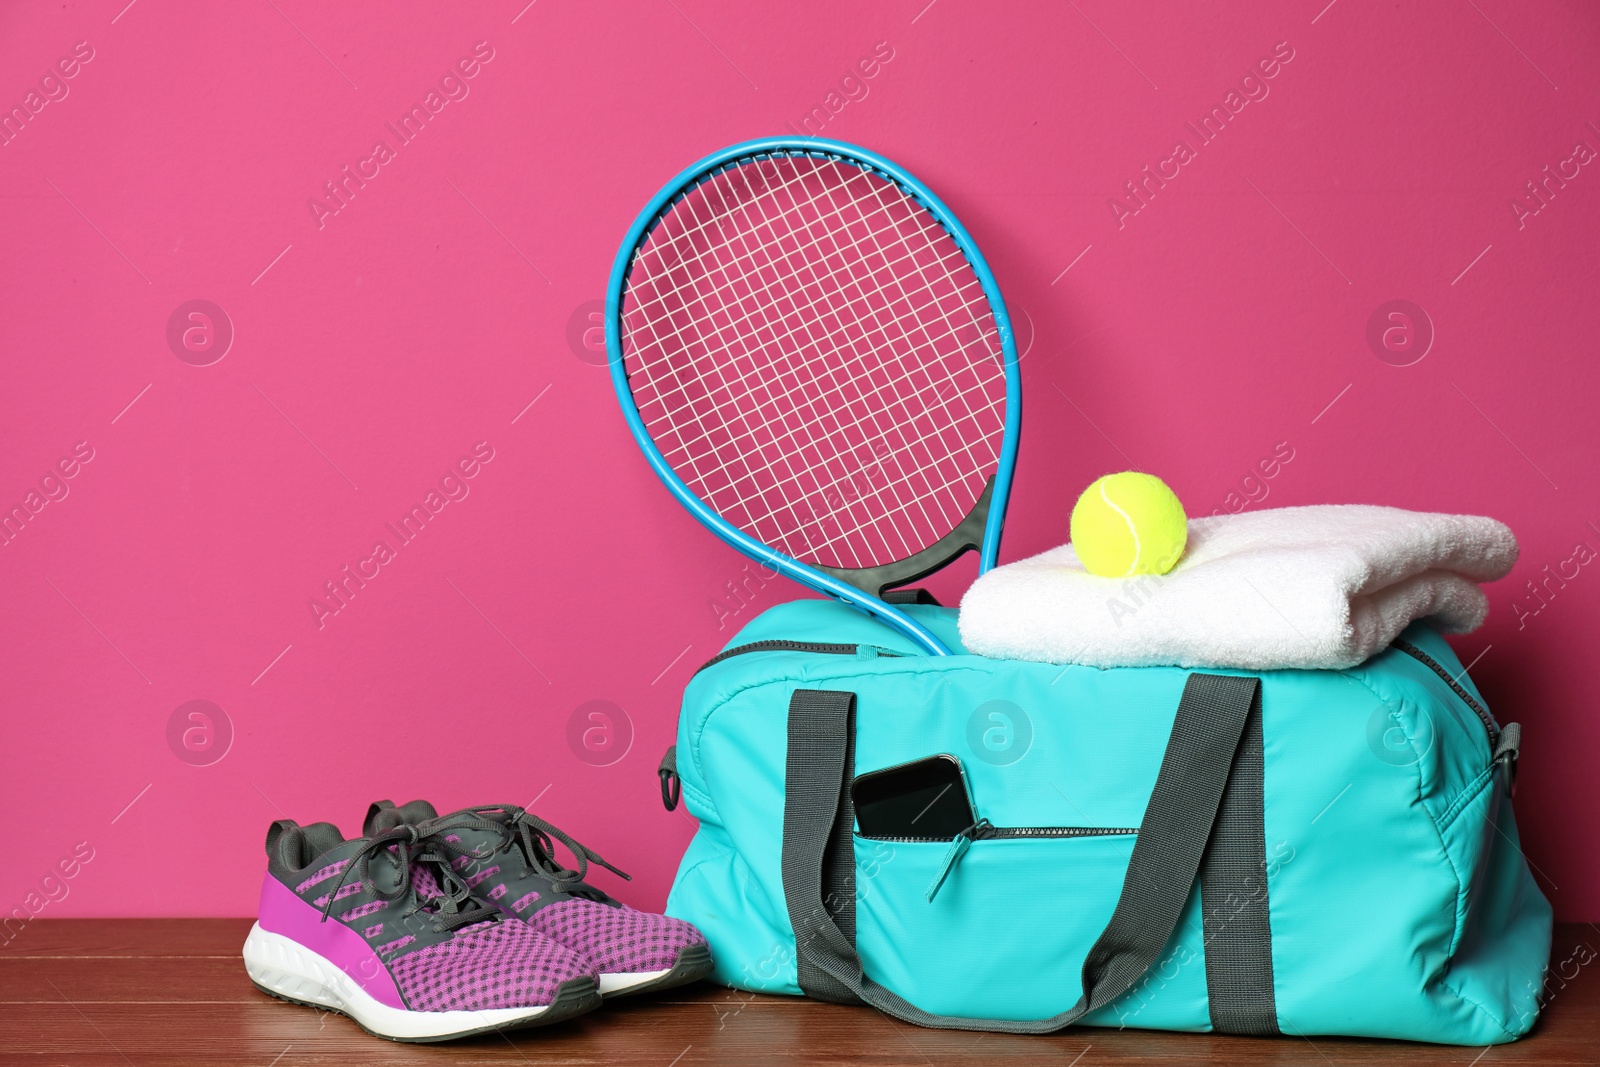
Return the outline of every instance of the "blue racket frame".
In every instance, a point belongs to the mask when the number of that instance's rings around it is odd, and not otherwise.
[[[681,172],[650,201],[631,226],[614,262],[607,289],[605,333],[610,372],[628,427],[655,473],[682,505],[725,543],[792,579],[835,598],[894,627],[930,655],[952,655],[948,647],[926,627],[901,609],[774,549],[732,525],[693,493],[666,461],[643,425],[629,386],[623,360],[620,329],[622,295],[634,253],[655,219],[676,199],[716,171],[738,160],[771,152],[804,153],[821,159],[835,158],[881,173],[912,195],[942,225],[965,254],[981,284],[991,309],[1002,348],[1006,395],[1003,437],[980,551],[979,574],[996,566],[1010,491],[1020,428],[1021,398],[1017,356],[1009,317],[997,283],[974,241],[949,209],[926,187],[899,166],[870,151],[844,142],[805,138],[763,138],[736,144],[706,157]]]

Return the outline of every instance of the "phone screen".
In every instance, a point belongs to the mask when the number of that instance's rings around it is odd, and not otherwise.
[[[857,776],[852,783],[851,791],[859,834],[869,838],[891,837],[949,841],[976,822],[959,759],[952,755],[942,754]]]

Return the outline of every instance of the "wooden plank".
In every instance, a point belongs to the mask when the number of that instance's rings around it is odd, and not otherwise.
[[[1588,925],[1558,928],[1546,1014],[1532,1037],[1488,1050],[1321,1037],[1260,1040],[1143,1031],[1081,1030],[1041,1038],[920,1029],[893,1022],[868,1009],[741,993],[708,985],[610,1004],[594,1014],[546,1029],[431,1046],[394,1045],[365,1035],[347,1019],[274,1000],[252,988],[237,956],[248,920],[57,920],[38,924],[27,952],[0,953],[0,1059],[89,1065],[245,1063],[283,1067],[383,1063],[638,1065],[652,1067],[764,1062],[848,1065],[1085,1064],[1172,1065],[1202,1060],[1236,1064],[1492,1064],[1573,1065],[1600,1063],[1600,968],[1591,963],[1600,933]]]
[[[164,956],[223,955],[237,958],[254,920],[231,918],[165,918],[157,919],[35,919],[16,931],[10,940],[0,940],[0,961],[29,956]]]
[[[0,1006],[33,1002],[118,1003],[137,1001],[145,1003],[242,1002],[258,993],[246,974],[239,955],[226,956],[161,956],[37,957],[13,961],[0,959]]]

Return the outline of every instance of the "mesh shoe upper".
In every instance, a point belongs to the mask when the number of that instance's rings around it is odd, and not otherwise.
[[[285,819],[274,825],[268,836],[269,873],[305,906],[303,936],[311,936],[322,922],[341,924],[359,935],[372,950],[377,965],[387,969],[407,1007],[414,1011],[478,1010],[545,1006],[551,1003],[565,981],[597,975],[587,960],[561,943],[474,900],[466,884],[451,870],[450,857],[420,842],[410,829],[392,829],[379,835],[345,841],[329,823],[302,828]]]
[[[620,903],[568,898],[533,912],[526,921],[530,927],[582,952],[601,973],[630,973],[670,969],[685,948],[706,943],[702,934],[689,923],[660,914],[641,912]]]
[[[400,808],[381,801],[368,810],[368,828],[390,826],[404,820],[417,820],[420,833],[433,833],[453,857],[453,872],[472,888],[473,894],[524,920],[530,927],[578,952],[601,974],[637,973],[671,969],[686,948],[706,945],[705,938],[692,924],[660,914],[641,912],[619,902],[582,879],[589,859],[616,870],[595,854],[555,828],[513,806],[475,808],[438,819],[426,801],[414,801]],[[579,863],[577,871],[565,868],[554,859],[552,836],[566,844]]]
[[[448,940],[396,958],[390,964],[390,970],[411,1009],[420,1011],[479,1010],[546,1004],[553,1000],[561,983],[580,975],[593,973],[571,950],[524,924],[508,921],[492,921],[465,927]]]

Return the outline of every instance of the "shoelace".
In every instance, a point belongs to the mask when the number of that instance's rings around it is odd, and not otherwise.
[[[411,907],[404,914],[409,915],[428,907],[436,908],[435,925],[439,931],[446,931],[496,916],[495,909],[472,898],[470,887],[456,875],[448,857],[424,840],[417,827],[401,826],[369,839],[350,858],[324,905],[321,921],[327,921],[338,893],[354,873],[359,872],[359,880],[365,890],[382,901],[396,901],[413,893],[412,864],[427,863],[434,869],[442,895],[424,902],[419,894]],[[372,856],[393,847],[399,872],[397,883],[392,892],[382,891],[370,876],[369,866]],[[411,854],[413,847],[420,844],[426,846],[415,855]]]
[[[554,881],[558,892],[571,892],[575,887],[583,886],[589,863],[594,862],[626,880],[631,880],[631,876],[547,821],[524,810],[518,812],[514,821],[518,827],[525,854],[547,875]],[[578,866],[574,869],[563,866],[556,860],[554,844],[557,840],[564,844],[576,859]]]
[[[584,883],[590,862],[607,869],[628,881],[632,877],[551,823],[521,808],[513,806],[493,806],[462,811],[414,827],[418,836],[457,856],[473,856],[471,851],[443,839],[450,829],[473,828],[495,831],[502,839],[495,851],[519,843],[524,855],[533,867],[552,881],[554,892],[608,899],[603,892]],[[577,868],[568,868],[556,858],[555,845],[557,841],[566,846],[576,860]],[[505,813],[506,822],[487,817],[488,812]]]

